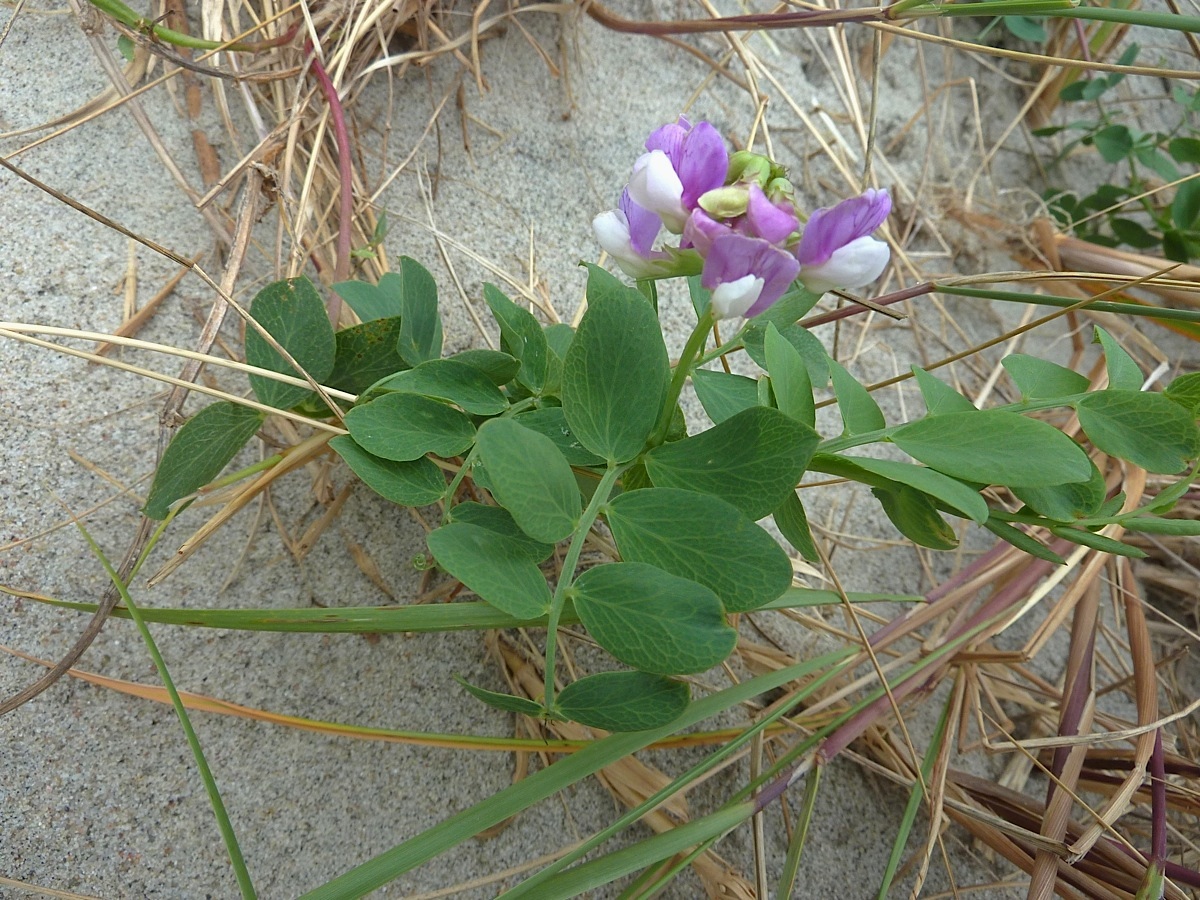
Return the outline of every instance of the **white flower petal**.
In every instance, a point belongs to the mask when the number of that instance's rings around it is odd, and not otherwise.
[[[624,213],[617,208],[597,215],[593,221],[593,230],[598,243],[617,262],[621,269],[633,278],[643,278],[658,275],[662,264],[642,257],[632,246],[628,221]]]
[[[876,280],[882,273],[890,258],[890,250],[887,244],[867,236],[857,239],[836,250],[828,261],[816,266],[802,267],[798,278],[808,290],[818,293],[823,293],[833,288],[850,289],[862,287]]]
[[[640,206],[657,214],[669,230],[677,234],[682,232],[688,214],[682,203],[683,185],[669,159],[663,151],[656,150],[643,155],[635,164],[628,187],[630,198]]]
[[[711,299],[711,308],[715,317],[721,319],[740,317],[755,303],[760,295],[765,283],[763,279],[752,274],[748,274],[734,281],[718,285],[713,291]]]

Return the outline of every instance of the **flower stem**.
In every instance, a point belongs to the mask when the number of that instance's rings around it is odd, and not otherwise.
[[[553,707],[555,688],[554,680],[558,623],[562,613],[568,589],[573,581],[573,575],[585,542],[592,525],[599,514],[600,507],[606,502],[620,474],[625,470],[626,466],[610,463],[587,507],[581,516],[562,566],[559,578],[552,599],[547,621],[547,634],[546,638],[544,706],[549,710]]]
[[[698,361],[708,337],[708,333],[715,321],[711,311],[706,311],[700,318],[685,346],[672,377],[658,422],[648,442],[651,448],[662,444],[670,427],[678,401],[687,378]]]

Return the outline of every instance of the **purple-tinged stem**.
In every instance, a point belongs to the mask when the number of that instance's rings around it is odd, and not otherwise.
[[[351,244],[351,231],[353,215],[353,177],[350,140],[343,107],[335,87],[319,57],[314,52],[311,65],[330,110],[335,139],[338,149],[338,162],[340,186],[338,234],[334,277],[335,281],[346,281],[350,276]],[[329,304],[330,319],[336,327],[341,305],[340,297],[334,293]],[[306,52],[312,52],[313,48],[311,40],[306,42]]]
[[[1161,864],[1166,861],[1167,849],[1167,797],[1164,755],[1161,728],[1155,731],[1154,747],[1149,762],[1151,781],[1151,797],[1152,801],[1151,812],[1152,825],[1151,862]]]
[[[857,304],[850,304],[838,309],[807,318],[799,323],[803,328],[810,328],[871,311],[871,307]],[[930,293],[934,291],[935,285],[929,281],[915,286],[890,293],[871,301],[872,306],[887,306]]]

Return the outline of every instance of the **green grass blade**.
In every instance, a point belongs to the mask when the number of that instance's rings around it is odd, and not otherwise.
[[[626,848],[606,855],[560,874],[538,887],[537,900],[564,900],[609,883],[625,875],[654,864],[699,843],[720,837],[751,817],[754,812],[754,804],[747,802],[732,805],[715,813],[674,828]]]
[[[815,764],[809,771],[806,778],[805,791],[800,810],[800,816],[788,846],[776,896],[782,900],[793,896],[803,850],[814,815],[817,792],[823,767]]]
[[[953,697],[950,697],[944,706],[920,768],[921,778],[914,782],[891,852],[877,896],[878,900],[885,900],[897,871],[923,797],[923,786],[927,783],[944,739]],[[936,816],[931,815],[931,819],[936,820]]]
[[[676,721],[660,728],[636,733],[612,735],[542,770],[385,852],[305,895],[308,900],[334,900],[361,896],[449,850],[484,830],[516,814],[623,757],[758,695],[835,663],[847,655],[843,652],[827,655],[760,676],[693,702],[686,713]]]
[[[170,697],[205,786],[243,898],[256,898],[256,894],[233,828],[220,795],[218,787],[210,769],[188,715],[163,659],[145,621],[141,616],[126,586],[99,546],[80,521],[76,520],[75,524],[105,569],[125,604],[130,616],[139,630],[158,673]]]
[[[517,619],[483,602],[466,601],[444,604],[420,604],[391,607],[302,608],[296,609],[224,609],[140,608],[144,620],[151,623],[233,630],[303,633],[417,633],[533,627],[545,627],[547,618]],[[842,602],[836,592],[790,587],[782,596],[760,607],[758,611],[836,605]],[[91,613],[98,607],[93,603],[61,600],[1,586],[0,592],[57,607]],[[925,601],[920,595],[852,592],[847,595],[852,603],[889,602],[920,603]],[[580,619],[568,601],[559,620],[560,625],[579,624]],[[131,619],[128,608],[117,606],[111,616]]]
[[[946,294],[1060,308],[1072,307],[1081,304],[1079,299],[1052,295],[974,288],[941,284],[935,284],[935,292]],[[1174,309],[1156,306],[1112,301],[1099,300],[1085,304],[1088,310],[1152,318],[1157,320],[1192,323],[1200,323],[1200,311]]]

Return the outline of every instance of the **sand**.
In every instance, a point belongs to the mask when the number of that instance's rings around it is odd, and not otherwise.
[[[564,321],[576,313],[585,277],[577,261],[597,259],[590,219],[614,203],[646,133],[686,109],[730,135],[748,135],[756,110],[751,98],[681,50],[647,38],[616,35],[572,14],[524,16],[531,37],[568,61],[570,78],[557,77],[516,27],[483,45],[487,92],[465,78],[468,151],[455,113],[422,137],[432,110],[463,74],[452,60],[366,89],[357,106],[372,185],[416,147],[414,159],[379,199],[393,223],[386,252],[413,256],[431,268],[443,289],[449,349],[482,345],[438,250],[444,249],[468,300],[479,308],[482,282],[503,280],[461,252],[466,247],[513,277],[506,290],[544,292]],[[0,722],[0,877],[106,899],[234,897],[237,889],[212,813],[177,721],[168,707],[68,678]],[[298,896],[507,785],[515,770],[512,756],[346,739],[198,712],[194,720],[261,897]],[[152,470],[162,385],[40,348],[0,339],[0,583],[68,600],[95,601],[106,583],[102,568],[65,518],[108,500],[86,523],[107,554],[123,553]],[[457,734],[512,735],[513,717],[480,706],[453,684],[453,674],[497,690],[504,684],[478,633],[379,637],[235,633],[159,626],[153,632],[179,687],[274,712],[360,725]],[[135,585],[139,602],[162,606],[279,608],[384,604],[391,601],[349,558],[352,545],[369,553],[395,599],[415,596],[423,531],[409,514],[359,488],[305,560],[296,562],[279,539],[280,521],[296,535],[315,517],[310,477],[287,479],[272,495],[279,516],[247,510],[158,589]],[[0,175],[0,319],[98,330],[118,326],[131,242],[6,173]],[[184,198],[129,115],[118,110],[18,157],[27,171],[137,232],[188,257],[211,246],[207,224]],[[793,166],[800,195],[812,206],[832,202],[851,190],[801,123],[807,117],[858,174],[863,147],[821,56],[831,47],[827,37],[782,32],[751,43],[798,109],[763,77],[776,156]],[[799,897],[857,897],[875,893],[903,804],[902,794],[840,761],[825,776]],[[59,117],[102,89],[106,81],[75,19],[59,4],[22,12],[0,52],[0,129],[16,129]],[[617,804],[592,780],[527,811],[489,841],[472,840],[377,892],[395,898],[441,889],[518,866],[585,836],[617,815]],[[953,89],[944,131],[931,142],[922,124],[875,171],[927,232],[937,208],[912,209],[912,187],[929,150],[933,196],[970,176],[976,135],[968,95]],[[0,595],[0,643],[44,659],[58,659],[86,623],[82,615]],[[880,140],[893,138],[922,104],[916,46],[892,46],[880,81]],[[153,685],[157,678],[133,624],[112,620],[79,665],[89,671]],[[189,277],[141,336],[191,347],[212,294]],[[880,321],[855,350],[856,372],[870,381],[904,369],[915,357],[909,329]],[[187,124],[174,95],[159,87],[143,97],[144,108],[189,181],[199,183]],[[864,554],[846,587],[909,591],[928,586],[911,554]],[[135,245],[140,300],[173,274],[176,264]],[[1006,83],[982,82],[986,129],[1002,126],[1016,94]],[[8,696],[40,674],[39,666],[7,656],[0,664],[0,696]],[[960,884],[994,878],[954,835],[947,842]],[[692,801],[707,810],[742,784],[740,767],[711,780]],[[720,851],[743,876],[753,879],[751,835],[742,829]],[[787,842],[777,811],[764,827],[769,876],[777,876]],[[861,496],[852,519],[855,533],[896,536]],[[684,299],[664,298],[673,351],[691,327]],[[247,300],[271,268],[256,248],[238,294]],[[160,564],[203,515],[192,509],[154,554]],[[924,242],[926,272],[951,270],[953,262],[932,236]],[[869,46],[866,33],[853,32],[845,64],[854,68]],[[987,245],[942,220],[941,232],[984,253]],[[126,352],[118,357],[173,373],[176,363]],[[653,759],[673,773],[696,756],[657,754]],[[667,892],[671,898],[700,896],[690,875]],[[210,103],[201,122],[215,141],[224,133]],[[453,891],[453,897],[494,897],[495,885]],[[998,196],[985,176],[977,193],[985,205]],[[675,5],[627,4],[623,10],[644,14]],[[258,237],[269,248],[274,228],[270,215]],[[936,863],[927,891],[948,883]],[[218,383],[241,390],[239,379],[221,373]],[[236,148],[217,142],[227,166]],[[424,194],[436,176],[436,200]]]

